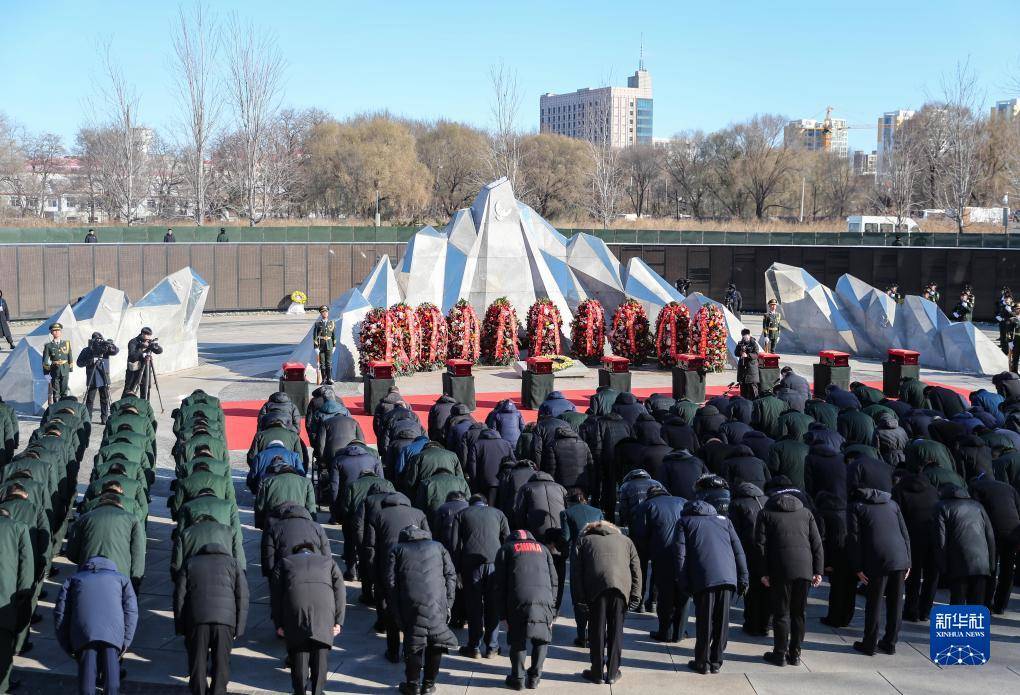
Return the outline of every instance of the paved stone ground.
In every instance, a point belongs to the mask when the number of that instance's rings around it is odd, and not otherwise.
[[[811,593],[807,634],[801,667],[775,668],[760,660],[770,643],[767,639],[749,638],[740,632],[741,606],[733,608],[727,660],[720,675],[702,677],[686,671],[693,640],[665,646],[648,639],[655,622],[650,614],[627,615],[622,680],[613,686],[595,686],[579,679],[587,653],[571,645],[574,632],[569,600],[564,601],[566,614],[558,619],[540,691],[663,694],[710,688],[712,692],[751,694],[897,693],[956,694],[962,690],[992,694],[1020,691],[1020,605],[1015,594],[1007,616],[994,619],[991,663],[980,667],[940,669],[929,662],[927,625],[906,625],[896,656],[863,657],[850,648],[861,635],[862,611],[848,629],[834,630],[820,624],[827,589],[825,585]],[[160,416],[158,472],[148,526],[147,572],[139,597],[141,618],[137,638],[125,662],[128,674],[124,692],[151,693],[185,692],[187,666],[183,640],[173,634],[169,566],[171,522],[164,506],[172,471],[169,411],[197,386],[226,400],[263,399],[275,389],[274,371],[312,321],[276,316],[206,316],[200,332],[201,367],[160,380],[167,414]],[[243,483],[245,467],[242,451],[231,453],[244,533],[252,601],[247,632],[233,650],[231,693],[289,692],[289,674],[283,667],[284,647],[274,636],[269,619],[267,586],[258,566],[259,532],[252,526],[251,497]],[[383,660],[384,641],[371,631],[375,611],[357,603],[358,583],[349,585],[347,622],[330,655],[329,693],[391,692],[402,677],[402,668]],[[44,619],[32,631],[33,651],[16,660],[16,674],[28,692],[51,693],[74,687],[75,665],[53,640],[52,606],[61,582],[72,570],[65,558],[56,559],[61,574],[47,582],[48,595],[39,605]],[[444,657],[440,693],[469,693],[501,687],[509,666],[506,657],[473,661],[454,655]],[[478,391],[503,391],[518,388],[506,370],[478,370]],[[400,380],[406,393],[436,393],[440,390],[438,373]],[[966,376],[925,371],[923,378],[977,389],[988,382]],[[643,371],[634,374],[634,387],[669,387],[669,375],[663,372]],[[875,362],[853,362],[855,379],[880,379],[881,367]],[[338,527],[326,526],[336,557],[340,562],[341,538]],[[90,447],[82,466],[80,482],[88,480],[94,447]],[[572,380],[564,388],[593,387],[594,372],[590,379]],[[812,357],[792,357],[784,361],[802,367],[814,361]],[[34,418],[23,419],[23,437],[37,424]],[[712,383],[728,383],[733,373],[711,376]],[[343,391],[356,394],[358,384],[348,384]]]

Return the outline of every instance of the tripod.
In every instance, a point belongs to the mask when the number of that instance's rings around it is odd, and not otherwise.
[[[101,420],[104,424],[109,414],[109,397],[110,380],[105,366],[104,357],[93,357],[85,392],[84,400],[91,421],[95,396],[93,389],[99,392],[101,416]],[[101,376],[103,387],[96,386],[96,382]]]
[[[144,357],[144,362],[139,387],[139,396],[148,401],[150,400],[151,389],[154,385],[156,391],[160,406],[161,413],[165,413],[165,409],[163,403],[159,386],[156,370],[152,362],[152,357],[151,353],[146,353]]]

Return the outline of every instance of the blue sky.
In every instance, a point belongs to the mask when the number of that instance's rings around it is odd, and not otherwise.
[[[987,102],[1016,95],[1010,76],[1020,76],[1020,4],[1017,0],[802,2],[675,2],[528,1],[492,2],[330,2],[326,0],[221,0],[208,3],[221,17],[233,12],[275,32],[287,60],[285,104],[296,107],[319,107],[339,117],[381,109],[416,118],[445,118],[489,126],[489,66],[502,61],[517,71],[523,97],[520,126],[536,130],[539,94],[606,83],[622,84],[637,65],[640,36],[644,34],[645,62],[654,79],[656,137],[667,137],[686,128],[716,129],[763,111],[795,117],[821,118],[828,104],[852,123],[872,126],[882,111],[919,106],[938,91],[940,75],[967,59],[980,77]],[[127,76],[140,90],[142,119],[158,127],[172,123],[175,108],[169,87],[169,28],[178,6],[172,2],[109,0],[0,0],[0,65],[4,65],[0,109],[32,131],[54,131],[71,143],[99,65],[97,44],[109,37]],[[873,149],[874,129],[851,130],[851,147]]]

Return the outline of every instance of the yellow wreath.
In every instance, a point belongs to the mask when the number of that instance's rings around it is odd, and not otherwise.
[[[307,297],[305,293],[298,290],[296,290],[291,293],[290,298],[294,303],[300,304],[304,305],[307,301]]]

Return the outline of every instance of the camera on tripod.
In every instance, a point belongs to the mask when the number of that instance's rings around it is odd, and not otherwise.
[[[104,339],[100,333],[94,333],[90,339],[88,346],[92,354],[93,359],[99,360],[108,358],[118,351],[113,340],[108,339]]]
[[[159,348],[158,337],[149,337],[143,346],[142,351],[142,355],[147,358],[153,354],[160,354],[161,350],[157,349]]]

